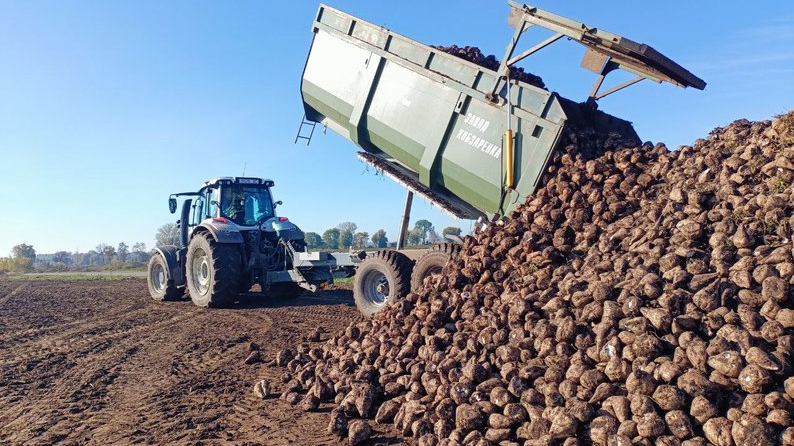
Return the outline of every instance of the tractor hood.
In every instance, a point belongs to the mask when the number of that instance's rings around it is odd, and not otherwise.
[[[260,227],[263,232],[275,232],[278,237],[287,240],[304,240],[304,233],[294,224],[284,217],[274,217],[265,221]]]

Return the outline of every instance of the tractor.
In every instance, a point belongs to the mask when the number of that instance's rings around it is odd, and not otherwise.
[[[159,246],[150,260],[147,273],[149,293],[157,301],[179,300],[187,291],[194,304],[203,307],[223,307],[233,302],[239,294],[249,292],[254,284],[258,284],[265,295],[292,299],[307,290],[314,293],[320,287],[333,282],[334,277],[349,276],[360,259],[352,254],[307,251],[303,232],[287,218],[276,216],[276,208],[283,202],[273,200],[271,192],[274,182],[268,179],[241,177],[224,177],[205,182],[198,192],[173,193],[169,198],[169,209],[172,214],[177,211],[177,197],[185,197],[178,222],[180,246]]]

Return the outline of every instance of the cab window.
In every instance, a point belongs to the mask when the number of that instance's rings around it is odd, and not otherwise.
[[[249,226],[258,224],[270,217],[274,216],[271,197],[267,188],[257,185],[232,185],[234,186],[222,188],[221,215],[231,220],[238,225]]]
[[[208,203],[207,206],[208,211],[207,212],[206,217],[210,218],[219,216],[218,210],[219,210],[218,204],[220,203],[220,199],[219,188],[216,187],[209,190],[207,194]]]
[[[204,213],[206,210],[206,200],[204,196],[199,196],[194,199],[193,206],[193,210],[191,222],[193,226],[200,224],[204,219]]]

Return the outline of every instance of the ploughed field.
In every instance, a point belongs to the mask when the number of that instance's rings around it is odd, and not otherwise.
[[[202,445],[308,445],[341,443],[327,432],[327,411],[305,413],[276,398],[264,405],[250,390],[260,378],[278,382],[284,370],[267,364],[280,349],[300,343],[320,328],[332,334],[360,317],[352,302],[351,291],[333,290],[292,300],[246,298],[230,309],[205,310],[189,302],[159,303],[150,299],[143,279],[117,281],[35,282],[0,282],[0,445],[85,445],[134,444]],[[244,363],[254,348],[259,347],[263,362]],[[382,432],[376,442],[395,441]]]

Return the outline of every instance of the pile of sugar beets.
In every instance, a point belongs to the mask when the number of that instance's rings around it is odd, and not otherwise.
[[[454,44],[450,46],[436,46],[433,48],[464,59],[488,69],[496,71],[500,66],[500,61],[493,55],[485,56],[478,47],[470,46],[458,46]],[[545,89],[545,84],[541,77],[525,71],[522,67],[515,66],[511,66],[509,70],[510,72],[510,78],[535,86],[539,88]]]
[[[396,429],[422,446],[673,445],[765,446],[794,445],[792,355],[794,351],[794,265],[791,228],[794,223],[794,115],[794,111],[773,121],[753,122],[739,120],[673,152],[662,145],[625,148],[601,135],[569,134],[546,176],[544,186],[501,224],[493,224],[476,236],[467,238],[459,256],[448,263],[441,274],[428,279],[423,287],[365,322],[354,324],[321,345],[281,351],[275,361],[286,368],[281,397],[309,411],[323,402],[335,402],[328,429],[356,445],[371,435],[371,423],[393,423]]]

